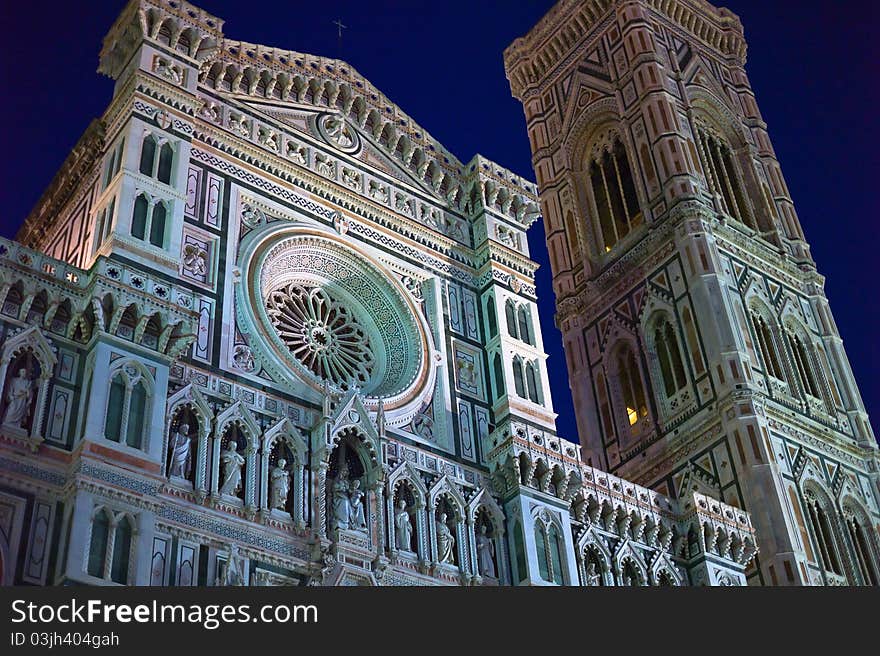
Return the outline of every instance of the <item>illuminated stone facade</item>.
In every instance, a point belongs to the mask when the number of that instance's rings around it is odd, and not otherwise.
[[[557,437],[525,230],[539,217],[535,185],[478,156],[462,164],[346,63],[225,39],[221,20],[181,1],[131,0],[105,38],[99,69],[117,82],[107,111],[89,127],[13,242],[0,241],[0,505],[0,581],[9,584],[297,585],[372,584],[419,585],[641,585],[742,584],[756,544],[749,514],[696,492],[676,500],[586,465],[576,444]]]
[[[697,491],[753,513],[760,555],[749,572],[750,582],[772,585],[879,584],[878,448],[812,258],[744,69],[746,48],[742,25],[734,14],[699,0],[562,0],[526,35],[505,51],[506,70],[514,95],[523,102],[538,184],[567,363],[585,462],[677,498]]]

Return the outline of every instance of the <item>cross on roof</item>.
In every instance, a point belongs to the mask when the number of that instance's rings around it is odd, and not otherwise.
[[[342,34],[342,30],[347,28],[349,26],[345,26],[342,22],[340,18],[335,21],[332,23],[338,27],[338,36],[341,40]]]

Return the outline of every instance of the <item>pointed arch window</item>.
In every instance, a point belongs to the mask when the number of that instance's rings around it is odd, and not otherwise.
[[[120,141],[116,148],[111,151],[106,160],[103,179],[101,189],[106,189],[118,173],[121,168],[125,141],[124,136]]]
[[[564,585],[563,562],[563,554],[564,546],[558,528],[547,519],[537,518],[534,528],[536,553],[538,564],[538,573],[542,580],[559,585]]]
[[[844,511],[846,527],[856,556],[856,560],[864,583],[873,586],[880,586],[880,574],[878,574],[877,555],[872,547],[873,533],[868,522],[863,521],[860,513],[856,512],[853,508],[844,506]]]
[[[146,381],[134,366],[125,366],[116,371],[112,376],[109,384],[107,408],[105,415],[104,437],[108,440],[118,442],[136,449],[143,449],[143,433],[148,424],[149,394]]]
[[[94,577],[124,585],[129,584],[129,573],[135,528],[130,517],[123,513],[115,515],[107,507],[97,508],[92,517],[87,567],[87,573]]]
[[[654,345],[659,363],[665,393],[668,399],[685,387],[687,383],[687,379],[677,337],[671,322],[664,316],[657,323],[654,330]]]
[[[172,144],[163,138],[158,138],[152,134],[147,134],[143,139],[139,164],[139,172],[146,176],[157,179],[161,183],[170,185],[172,182],[174,151]]]
[[[514,546],[516,561],[518,581],[524,580],[527,576],[527,565],[523,534],[518,520],[514,526]]]
[[[521,398],[526,398],[526,393],[522,360],[518,357],[514,357],[513,362],[513,370],[515,389],[517,395]]]
[[[158,165],[157,168],[157,177],[159,181],[165,184],[171,184],[171,179],[173,156],[173,150],[171,146],[167,141],[160,148]]]
[[[136,196],[133,208],[131,224],[131,236],[145,242],[148,238],[151,245],[161,248],[165,248],[168,208],[166,201],[158,200],[151,201],[143,192]]]
[[[131,233],[133,237],[141,240],[145,239],[147,221],[149,210],[149,202],[144,194],[139,194],[136,199],[134,205],[131,228]]]
[[[550,568],[547,545],[546,532],[543,524],[535,524],[535,534],[536,554],[538,562],[539,574],[542,580],[550,582],[551,580]]]
[[[588,167],[588,176],[597,212],[597,226],[601,235],[600,241],[606,253],[643,221],[629,160],[624,146],[620,138],[615,138],[612,144],[604,149],[592,159]]]
[[[752,309],[751,316],[753,327],[755,331],[766,373],[780,380],[784,380],[784,375],[780,363],[774,337],[771,329],[766,320],[761,314]]]
[[[828,510],[814,493],[809,491],[805,494],[808,512],[820,553],[821,563],[825,570],[838,575],[843,575],[832,519],[829,515]]]
[[[159,202],[154,205],[150,225],[150,243],[155,246],[164,247],[165,228],[167,212],[167,208],[163,202]]]
[[[519,338],[524,342],[530,345],[534,345],[531,328],[531,323],[528,310],[524,306],[520,306],[517,311],[517,321],[519,333]]]
[[[156,155],[157,145],[156,138],[152,135],[148,134],[144,139],[142,143],[139,169],[140,173],[152,177],[153,175],[153,168]]]
[[[623,345],[619,350],[617,356],[617,366],[623,400],[628,421],[631,427],[648,414],[646,398],[637,362],[633,351],[629,345]]]
[[[811,357],[810,350],[801,336],[791,331],[786,331],[786,338],[793,357],[796,372],[801,385],[801,389],[806,393],[814,397],[820,398],[821,394],[813,368],[813,358]]]
[[[564,581],[562,567],[562,539],[556,527],[551,525],[548,531],[548,539],[549,543],[553,581],[558,585],[563,585]]]
[[[700,155],[710,190],[720,201],[724,213],[738,221],[751,227],[755,227],[740,180],[739,174],[732,151],[728,143],[714,132],[701,125],[697,130]]]
[[[94,234],[95,241],[94,244],[94,250],[96,251],[106,239],[109,235],[112,229],[115,210],[115,196],[110,199],[109,204],[98,214]]]
[[[515,305],[512,301],[508,300],[505,304],[505,311],[507,327],[508,335],[514,338],[518,338],[516,310]]]
[[[496,400],[503,397],[505,393],[505,384],[502,360],[500,354],[496,353],[493,360],[493,364],[495,383]]]
[[[486,303],[486,314],[489,338],[494,338],[497,334],[497,321],[495,304],[493,298],[489,297]]]
[[[540,398],[538,390],[538,379],[535,365],[530,362],[526,366],[526,384],[529,400],[535,403],[540,403]]]
[[[118,523],[114,531],[114,535],[110,577],[112,581],[123,585],[128,583],[129,555],[131,548],[132,532],[132,527],[128,517],[123,517]]]
[[[102,509],[97,512],[92,520],[87,571],[89,575],[100,578],[104,578],[105,563],[110,530],[111,520],[106,510]]]

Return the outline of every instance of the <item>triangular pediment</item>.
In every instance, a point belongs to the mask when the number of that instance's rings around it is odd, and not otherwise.
[[[292,148],[300,147],[304,149],[297,152],[290,150],[287,140],[278,145],[281,155],[306,168],[314,168],[316,152],[326,153],[344,160],[351,158],[358,160],[366,167],[430,195],[441,197],[425,180],[419,178],[417,173],[424,170],[418,167],[415,156],[407,158],[406,154],[398,151],[393,158],[387,148],[377,142],[377,138],[366,130],[346,119],[346,127],[356,134],[357,147],[341,149],[334,143],[326,138],[317,127],[317,123],[322,117],[335,113],[328,107],[308,107],[293,103],[261,101],[236,95],[235,100],[290,129],[290,135],[295,143],[298,137],[305,137]],[[384,194],[392,194],[392,189],[367,188],[367,193],[382,202],[386,202]],[[407,160],[416,170],[411,170],[403,163]]]

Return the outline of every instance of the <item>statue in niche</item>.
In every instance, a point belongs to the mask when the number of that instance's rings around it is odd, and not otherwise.
[[[487,528],[484,523],[480,528],[480,532],[476,537],[476,541],[478,564],[479,573],[484,576],[495,578],[497,576],[494,559],[495,551],[493,540],[487,533]]]
[[[454,551],[455,539],[447,523],[447,514],[442,512],[435,523],[437,535],[437,542],[438,560],[442,563],[454,564]]]
[[[601,582],[601,575],[597,571],[596,565],[594,562],[590,562],[587,568],[586,577],[588,586],[595,587],[600,586]]]
[[[6,397],[7,406],[2,421],[3,425],[27,428],[26,424],[29,418],[31,402],[34,394],[33,383],[26,367],[18,369],[18,375],[10,380],[7,388]]]
[[[227,560],[219,564],[220,571],[216,579],[216,585],[221,586],[244,586],[243,562],[242,559],[238,554],[237,546],[232,545],[229,552],[229,556]]]
[[[413,527],[410,515],[407,509],[406,499],[401,498],[398,502],[398,509],[395,514],[396,545],[399,550],[410,552],[412,551],[411,545],[412,541]]]
[[[241,487],[241,470],[245,462],[245,458],[236,451],[238,446],[235,440],[230,440],[227,447],[221,454],[221,458],[223,473],[223,481],[220,491],[220,495],[237,495]]]
[[[192,461],[191,463],[191,439],[189,435],[190,427],[188,423],[181,423],[178,428],[177,433],[172,436],[170,448],[171,456],[171,461],[169,469],[169,477],[179,477],[187,479],[190,477]]]
[[[339,475],[333,484],[332,493],[332,526],[338,529],[345,530],[349,528],[350,514],[350,503],[349,492],[348,471],[344,464]]]
[[[280,458],[271,472],[270,477],[271,482],[270,499],[270,509],[276,509],[285,510],[290,484],[290,475],[286,468],[286,459]]]
[[[364,493],[360,488],[361,480],[355,479],[351,484],[349,496],[349,528],[353,530],[362,531],[366,531],[365,515],[363,501]]]

